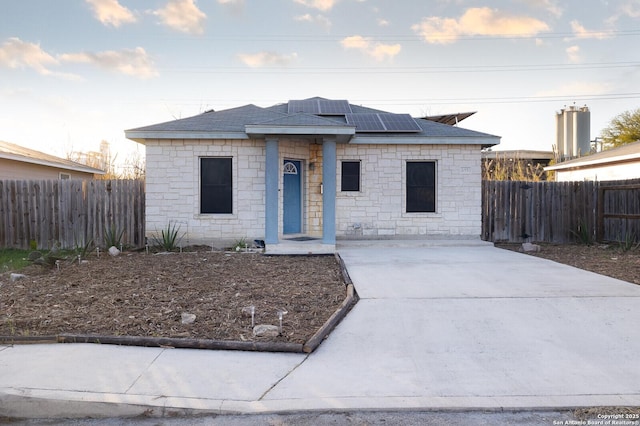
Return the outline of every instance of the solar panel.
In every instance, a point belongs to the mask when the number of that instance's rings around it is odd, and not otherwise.
[[[385,128],[378,116],[378,114],[372,113],[361,113],[357,114],[346,114],[347,123],[356,126],[356,132],[384,132]]]
[[[316,99],[310,100],[290,100],[288,103],[288,114],[298,113],[302,113],[319,114],[320,112],[319,105]]]
[[[379,117],[388,132],[419,132],[422,130],[415,121],[409,114],[402,114],[380,113]]]
[[[321,115],[341,115],[352,112],[350,105],[347,100],[329,100],[319,99],[318,102]]]
[[[352,111],[348,101],[344,100],[311,99],[310,99],[305,100],[290,100],[288,103],[288,114],[299,113],[304,113],[320,115],[343,115],[347,113],[351,113]]]
[[[345,115],[348,124],[356,125],[356,132],[419,132],[422,130],[415,121],[409,114],[375,113],[354,113]]]

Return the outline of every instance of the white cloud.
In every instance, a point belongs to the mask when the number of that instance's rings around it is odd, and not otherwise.
[[[357,49],[379,61],[382,61],[386,59],[391,59],[400,53],[401,49],[401,44],[385,44],[373,41],[370,37],[354,36],[346,37],[339,43],[346,49]]]
[[[104,25],[111,25],[118,28],[121,24],[136,22],[137,19],[131,11],[125,7],[119,4],[118,0],[86,0],[87,3],[92,6],[95,17]]]
[[[315,8],[323,11],[327,11],[333,8],[333,7],[337,2],[339,0],[294,0],[294,2],[304,5],[311,8]]]
[[[56,72],[51,70],[49,66],[57,66],[61,63],[56,58],[42,49],[39,44],[32,43],[23,41],[13,36],[0,46],[0,67],[4,67],[12,69],[29,68],[44,76],[50,76],[67,80],[83,80],[80,76],[72,74]]]
[[[632,18],[640,18],[640,0],[628,0],[620,6],[620,9],[622,14]]]
[[[391,23],[387,20],[382,18],[380,18],[377,20],[378,26],[385,27],[389,26],[390,24]]]
[[[446,44],[455,42],[459,37],[479,35],[483,36],[516,37],[533,36],[541,32],[548,31],[549,27],[546,23],[532,17],[512,15],[486,7],[481,8],[469,8],[459,19],[435,17],[424,18],[421,23],[413,25],[411,28],[427,42],[435,44]]]
[[[14,69],[19,68],[30,68],[42,75],[50,75],[54,73],[48,67],[54,65],[58,65],[58,61],[54,57],[43,50],[39,44],[25,42],[18,38],[12,37],[7,40],[0,48],[0,66],[2,66]]]
[[[596,31],[588,30],[576,20],[570,22],[572,31],[574,35],[574,38],[579,39],[605,39],[610,38],[612,34],[610,32]]]
[[[155,11],[152,13],[160,18],[162,23],[167,26],[175,30],[191,34],[200,34],[204,33],[204,22],[207,16],[197,6],[193,0],[170,0],[164,8]]]
[[[580,51],[580,47],[576,45],[567,48],[566,51],[567,54],[570,62],[572,63],[576,63],[580,62],[581,58]]]
[[[257,68],[267,66],[287,66],[297,58],[297,53],[294,53],[287,55],[274,52],[268,52],[260,52],[253,54],[237,54],[238,58],[246,65],[253,68]]]
[[[614,24],[622,17],[628,17],[634,19],[640,18],[640,0],[628,0],[621,3],[617,9],[615,14],[607,19],[606,22],[609,24]]]
[[[151,58],[142,47],[138,47],[134,49],[126,49],[118,51],[106,51],[94,53],[88,52],[64,54],[59,56],[60,60],[66,62],[90,64],[102,69],[144,79],[149,78],[156,77],[158,73]]]
[[[294,17],[294,20],[302,22],[307,22],[311,23],[316,24],[325,28],[328,29],[330,28],[332,24],[330,20],[325,16],[321,14],[313,15],[309,14],[305,14]]]

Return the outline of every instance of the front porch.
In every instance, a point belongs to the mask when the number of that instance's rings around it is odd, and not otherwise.
[[[335,241],[333,244],[325,243],[319,238],[296,237],[290,238],[284,237],[286,238],[281,239],[275,244],[265,243],[265,254],[270,255],[307,255],[330,254],[334,254],[336,251],[336,246]]]
[[[281,150],[281,135],[270,135],[265,137],[265,241],[267,253],[292,252],[301,254],[314,253],[335,253],[336,225],[336,194],[337,188],[336,175],[337,169],[336,146],[338,139],[335,135],[306,135],[295,135],[301,144],[313,143],[322,146],[316,158],[321,159],[320,167],[309,167],[309,164],[317,165],[310,157],[311,150],[298,161]],[[288,228],[289,221],[285,220],[288,205],[290,209],[291,203],[285,201],[288,191],[285,179],[289,179],[287,165],[293,170],[301,166],[301,170],[308,170],[313,182],[303,177],[295,190],[301,198],[296,200],[300,208],[302,219],[292,230]],[[291,240],[298,233],[308,236],[320,237],[314,240],[304,241]],[[286,248],[277,248],[281,244],[286,245]]]

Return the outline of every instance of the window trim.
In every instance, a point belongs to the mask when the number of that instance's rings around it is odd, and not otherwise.
[[[403,178],[403,189],[404,193],[403,202],[403,214],[414,215],[427,214],[429,215],[438,214],[438,161],[429,159],[406,159],[404,163]],[[408,206],[409,189],[408,184],[408,163],[429,163],[433,164],[434,179],[433,184],[433,210],[409,211]]]
[[[229,156],[198,156],[199,174],[198,173],[199,182],[199,197],[198,214],[206,216],[232,216],[234,213],[234,205],[236,197],[234,189],[234,184],[235,180],[234,175],[234,164],[233,157]],[[203,160],[207,160],[208,159],[217,159],[230,161],[229,180],[229,195],[231,198],[230,211],[218,212],[203,212],[203,192],[202,169]]]
[[[340,191],[348,193],[358,193],[362,192],[362,160],[341,160],[340,177]],[[358,189],[344,189],[344,163],[351,163],[358,164],[358,180],[357,178]],[[353,174],[348,176],[354,176]]]

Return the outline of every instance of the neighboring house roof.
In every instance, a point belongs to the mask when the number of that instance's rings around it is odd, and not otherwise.
[[[484,150],[481,156],[485,159],[513,159],[522,160],[549,161],[555,159],[553,151],[524,150]]]
[[[614,148],[575,159],[559,163],[545,168],[546,171],[564,171],[588,168],[608,166],[617,164],[633,162],[640,162],[640,141]]]
[[[86,173],[104,175],[105,171],[82,164],[30,149],[4,141],[0,141],[0,158],[10,160],[27,163]]]
[[[297,106],[302,104],[310,106],[309,111],[301,111],[289,107],[289,102],[263,108],[252,104],[226,110],[205,112],[196,116],[132,129],[125,131],[125,137],[144,144],[147,139],[245,139],[270,135],[328,135],[335,136],[338,142],[347,142],[355,144],[473,144],[485,147],[497,145],[501,139],[497,136],[469,130],[420,118],[407,119],[415,121],[415,125],[410,129],[388,126],[382,131],[361,128],[348,121],[355,118],[376,115],[407,120],[402,114],[393,114],[380,110],[351,104],[343,100],[335,101],[318,97],[295,101]],[[321,107],[314,111],[315,103],[333,106],[336,111],[323,113]],[[345,108],[351,112],[334,112]]]

